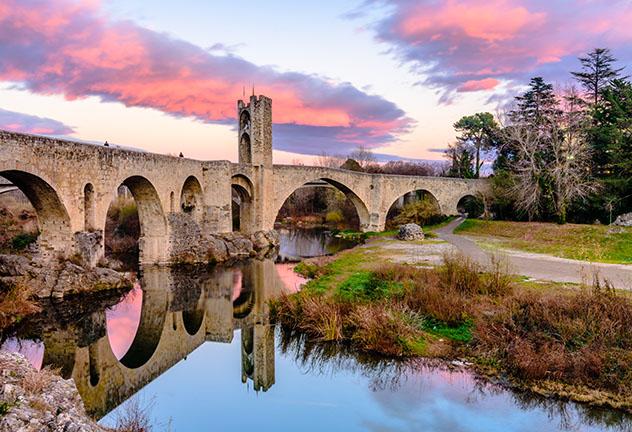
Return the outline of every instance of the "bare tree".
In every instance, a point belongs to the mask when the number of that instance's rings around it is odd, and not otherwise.
[[[358,162],[363,169],[366,169],[368,165],[374,164],[378,161],[375,156],[371,150],[363,146],[361,146],[349,154],[349,158],[350,158]]]
[[[562,115],[548,119],[545,127],[534,127],[526,123],[519,123],[506,127],[506,144],[512,147],[512,151],[515,155],[515,160],[512,165],[513,183],[507,191],[519,209],[525,211],[530,219],[539,216],[551,204],[559,223],[566,223],[566,212],[569,205],[574,199],[583,199],[596,190],[595,184],[590,177],[591,151],[581,125],[586,119],[581,113],[573,109],[572,92],[567,95],[567,105]]]
[[[315,163],[316,166],[330,168],[339,168],[344,163],[344,159],[340,156],[332,155],[326,154],[328,153],[323,152],[316,158]]]

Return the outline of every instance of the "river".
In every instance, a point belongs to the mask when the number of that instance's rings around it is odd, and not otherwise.
[[[120,299],[108,300],[92,309],[84,305],[71,312],[54,311],[4,341],[2,348],[23,352],[36,367],[49,366],[60,369],[63,376],[74,378],[88,412],[106,426],[112,426],[136,405],[146,409],[156,430],[185,431],[228,430],[295,431],[578,431],[631,430],[631,418],[611,410],[591,409],[585,406],[533,397],[482,380],[462,368],[444,364],[429,365],[422,362],[398,362],[355,356],[351,353],[307,345],[270,324],[267,301],[284,292],[296,292],[305,281],[294,273],[291,262],[250,261],[230,268],[201,269],[143,268],[136,287]],[[305,233],[282,232],[281,261],[331,252],[328,246],[337,242],[325,231]]]

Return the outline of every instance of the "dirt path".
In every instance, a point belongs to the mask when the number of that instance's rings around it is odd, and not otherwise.
[[[464,218],[458,218],[436,232],[439,237],[447,241],[456,247],[467,256],[484,265],[490,264],[492,256],[496,256],[508,262],[511,272],[537,279],[559,282],[565,282],[580,283],[584,281],[589,283],[593,280],[593,276],[596,272],[602,280],[607,279],[615,288],[632,290],[632,266],[627,265],[596,263],[568,259],[539,254],[499,250],[493,252],[489,252],[482,249],[473,241],[465,237],[453,234],[454,229],[463,222]]]

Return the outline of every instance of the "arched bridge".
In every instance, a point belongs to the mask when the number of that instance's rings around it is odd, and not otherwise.
[[[458,201],[465,196],[487,193],[489,186],[487,180],[469,180],[449,178],[370,174],[331,168],[279,165],[272,165],[271,99],[253,96],[248,103],[238,101],[239,131],[239,163],[224,161],[200,161],[4,131],[0,131],[0,175],[25,193],[36,210],[41,231],[39,245],[44,256],[84,254],[86,238],[102,237],[105,227],[107,211],[120,186],[126,185],[137,203],[141,225],[141,262],[146,263],[169,263],[180,245],[203,240],[207,234],[230,232],[234,228],[232,210],[236,203],[239,210],[239,230],[248,233],[272,229],[279,210],[287,198],[304,184],[316,181],[325,181],[346,194],[354,204],[364,231],[383,231],[389,207],[402,196],[415,190],[423,190],[435,197],[442,212],[449,215],[456,214]],[[104,251],[102,247],[88,259],[94,265]]]

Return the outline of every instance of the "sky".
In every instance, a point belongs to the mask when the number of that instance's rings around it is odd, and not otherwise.
[[[464,115],[482,111],[495,112],[521,90],[530,77],[541,76],[560,87],[571,81],[569,71],[579,69],[577,57],[596,47],[609,47],[624,67],[632,58],[632,0],[323,0],[316,2],[269,0],[159,2],[143,0],[0,0],[0,129],[118,144],[160,153],[179,154],[198,159],[237,159],[236,101],[253,91],[273,98],[274,161],[278,163],[311,162],[320,154],[345,155],[362,145],[385,159],[443,159],[442,151],[456,136],[451,125]]]

